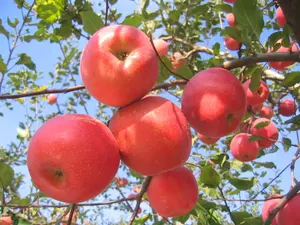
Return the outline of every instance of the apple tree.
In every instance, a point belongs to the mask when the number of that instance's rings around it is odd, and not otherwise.
[[[299,225],[300,187],[297,161],[300,156],[300,108],[300,83],[299,60],[300,30],[298,25],[300,2],[296,0],[269,1],[265,0],[142,0],[138,1],[130,0],[13,0],[1,2],[0,41],[1,46],[0,59],[1,146],[0,151],[0,224],[140,224],[259,225]]]

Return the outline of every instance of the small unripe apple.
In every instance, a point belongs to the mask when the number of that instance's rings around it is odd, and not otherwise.
[[[224,39],[224,43],[227,49],[235,51],[233,50],[239,50],[241,47],[242,43],[237,40],[234,39],[230,37],[225,37]]]
[[[192,172],[184,167],[182,166],[172,170],[152,177],[149,185],[147,190],[147,194],[150,205],[160,216],[167,217],[177,217],[182,216],[186,214],[192,210],[196,206],[198,199],[198,185],[196,180]]]
[[[186,61],[186,60],[183,55],[180,52],[176,52],[172,55],[171,59],[171,63],[173,68],[174,71],[175,69],[175,71],[179,69],[184,65],[185,65]]]
[[[269,62],[269,66],[277,70],[281,71],[285,69],[287,67],[295,63],[296,62],[290,61],[277,61],[279,62],[271,61],[273,62]],[[294,43],[291,47],[286,47],[282,46],[277,50],[274,52],[299,52],[299,48],[298,48],[297,44]],[[273,50],[271,49],[267,52],[273,52]],[[282,40],[279,40],[278,43],[281,43]]]
[[[57,95],[55,94],[50,94],[47,96],[47,100],[49,104],[56,104],[57,102]]]
[[[276,208],[279,203],[281,199],[279,198],[273,198],[275,199],[265,200],[262,209],[262,218],[264,222],[268,217],[270,213],[271,212]],[[277,219],[278,213],[277,215],[272,221],[271,225],[277,225]],[[271,195],[267,198],[279,197],[282,195],[275,194],[273,195]]]
[[[295,114],[297,109],[297,107],[294,100],[290,99],[285,99],[281,101],[280,102],[278,107],[278,111],[280,115],[288,117],[289,116],[291,116]]]
[[[227,21],[229,25],[230,26],[235,27],[235,18],[233,13],[228,13],[226,16]]]
[[[211,137],[205,136],[199,133],[198,134],[197,133],[198,137],[203,143],[208,145],[215,144],[220,138]]]
[[[239,125],[246,111],[246,95],[242,85],[235,75],[226,69],[220,68],[210,68],[202,71],[193,76],[184,88],[182,99],[182,110],[190,125],[199,133],[206,136],[219,138],[233,132]]]
[[[266,118],[257,118],[252,124],[250,131],[253,135],[261,137],[266,139],[262,140],[258,140],[258,141],[260,148],[267,148],[272,146],[278,139],[278,130],[276,126],[273,122]],[[268,125],[258,128],[256,128],[256,126],[260,126],[265,124],[264,123],[268,124]],[[271,139],[269,140],[265,140],[267,139]]]
[[[260,117],[265,117],[263,118],[271,119],[273,117],[274,113],[273,109],[268,106],[263,106],[260,112]]]
[[[118,110],[110,120],[109,127],[114,135],[119,145],[122,162],[137,173],[147,176],[155,175],[175,168],[185,163],[190,154],[192,142],[191,137],[190,128],[185,117],[179,108],[169,100],[158,96],[147,96],[142,99]]]
[[[3,216],[1,217],[0,218],[0,225],[13,225],[13,219],[12,221],[11,216]]]
[[[161,39],[155,39],[154,38],[153,43],[160,57],[161,56],[166,56],[168,53],[168,43],[165,41]]]
[[[269,94],[269,90],[268,86],[265,82],[261,80],[259,86],[253,93],[250,88],[251,79],[248,79],[243,85],[245,91],[247,96],[247,104],[252,106],[254,105],[261,104],[267,100]]]
[[[248,162],[253,160],[256,159],[259,153],[259,145],[257,141],[250,141],[249,138],[253,135],[246,133],[239,133],[233,138],[231,142],[230,147],[231,152],[235,159],[236,159],[243,162]]]
[[[299,209],[300,207],[300,194],[296,194],[292,199],[290,199],[287,203],[279,212],[277,216],[277,220],[278,224],[291,225],[299,225],[300,217]]]
[[[49,120],[40,127],[30,140],[27,156],[27,164],[31,178],[36,187],[47,196],[59,201],[70,203],[76,203],[86,201],[98,195],[108,187],[117,172],[120,161],[119,150],[118,146],[111,132],[104,123],[94,118],[87,115],[75,114],[65,114],[67,115],[57,116]]]
[[[287,22],[284,14],[281,7],[278,7],[276,10],[276,18],[277,22],[281,28],[282,27],[287,23]]]

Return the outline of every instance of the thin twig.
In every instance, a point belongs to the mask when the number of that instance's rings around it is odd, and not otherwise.
[[[72,223],[73,215],[77,206],[76,204],[73,204],[71,210],[71,212],[70,212],[68,220],[67,225],[71,225]]]
[[[105,26],[109,25],[107,24],[108,22],[108,16],[109,6],[109,2],[110,1],[106,0],[106,5],[105,18]]]
[[[147,176],[143,182],[141,191],[138,193],[136,197],[137,201],[135,208],[130,219],[128,223],[128,225],[132,225],[137,215],[138,211],[140,207],[140,204],[142,200],[144,193],[146,192],[151,180],[151,178],[149,175],[148,178]]]
[[[218,187],[218,188],[220,192],[224,202],[229,214],[232,221],[235,225],[237,225],[233,216],[230,209],[229,205],[228,205],[223,192],[222,188],[219,186]]]

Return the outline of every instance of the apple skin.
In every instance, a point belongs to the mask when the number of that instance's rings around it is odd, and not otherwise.
[[[280,27],[283,27],[287,22],[284,14],[281,7],[278,7],[276,10],[276,20]]]
[[[269,66],[277,70],[282,71],[287,67],[295,63],[296,62],[290,61],[281,61],[277,62],[273,61],[271,62],[269,62]],[[299,52],[299,50],[298,46],[294,43],[294,44],[287,48],[287,47],[282,46],[277,50],[274,52]],[[271,48],[268,52],[273,52]],[[280,43],[281,43],[281,40],[277,41]]]
[[[265,82],[261,80],[260,83],[260,85],[253,93],[250,89],[250,85],[251,81],[249,78],[243,85],[245,91],[247,96],[247,104],[252,106],[254,105],[261,104],[266,101],[269,95],[269,90],[268,86]]]
[[[167,217],[177,217],[182,216],[186,214],[192,210],[196,206],[198,199],[198,185],[196,180],[192,172],[185,167],[181,166],[171,171],[152,177],[149,185],[147,190],[147,194],[150,205],[160,216]]]
[[[185,65],[186,61],[186,60],[183,55],[179,52],[175,52],[172,56],[171,58],[171,62],[173,70],[175,70],[175,71],[179,69],[184,65]]]
[[[289,99],[285,99],[281,101],[280,102],[278,106],[278,111],[280,115],[288,117],[294,115],[296,113],[297,107],[294,101],[295,100]]]
[[[247,108],[246,99],[246,95],[242,85],[233,73],[223,68],[209,68],[198,73],[190,79],[184,89],[182,99],[182,110],[191,126],[200,134],[211,137],[222,137],[234,131],[242,120]]]
[[[214,144],[220,139],[218,138],[205,136],[199,133],[197,133],[198,138],[205,144],[210,145]]]
[[[236,1],[234,0],[224,0],[224,2],[230,3],[234,3]]]
[[[259,145],[257,141],[249,141],[249,138],[253,135],[246,133],[239,133],[233,138],[231,142],[230,147],[231,152],[235,159],[236,159],[243,162],[248,162],[253,160],[256,159],[259,153]]]
[[[143,97],[150,91],[157,81],[158,75],[158,59],[155,53],[148,37],[143,32],[136,28],[125,25],[110,25],[102,28],[93,35],[90,39],[82,52],[80,64],[81,78],[87,90],[94,98],[103,103],[111,106],[120,107],[127,105]]]
[[[252,112],[254,113],[258,113],[262,110],[263,106],[263,103],[259,103],[259,104],[252,105],[251,108]]]
[[[274,113],[273,109],[268,106],[263,106],[260,112],[260,117],[265,117],[263,118],[271,119],[273,117]]]
[[[57,95],[55,94],[50,94],[47,96],[47,100],[49,104],[56,104],[57,102]]]
[[[30,175],[34,184],[46,195],[56,200],[69,203],[76,203],[88,200],[98,195],[107,188],[117,172],[120,161],[118,146],[110,130],[100,121],[87,115],[75,114],[65,114],[67,115],[57,116],[49,120],[39,128],[30,141],[27,157],[27,163]]]
[[[166,56],[168,53],[168,43],[165,41],[161,39],[155,39],[154,38],[153,43],[160,57],[161,56]]]
[[[279,224],[290,225],[299,225],[300,217],[299,211],[300,205],[300,194],[298,194],[288,201],[288,202],[279,212],[277,216],[278,225]]]
[[[262,208],[262,218],[264,222],[268,217],[270,212],[278,205],[281,200],[280,198],[276,199],[273,199],[265,201]],[[277,218],[278,214],[272,221],[271,225],[277,225]],[[268,198],[276,197],[280,197],[282,195],[276,194],[272,194],[274,195],[270,195]]]
[[[253,135],[259,136],[265,138],[272,139],[272,141],[270,140],[258,140],[258,145],[259,143],[260,148],[267,148],[272,146],[278,139],[278,130],[276,126],[273,122],[266,118],[257,118],[252,124],[250,131]],[[269,122],[269,125],[259,128],[255,128],[256,125],[263,122]]]
[[[227,21],[229,25],[230,26],[235,27],[235,18],[233,13],[228,13],[226,16]]]
[[[113,116],[110,121],[109,126],[119,145],[121,158],[122,162],[137,173],[147,176],[155,175],[175,168],[186,162],[190,154],[192,142],[190,129],[187,121],[180,109],[170,101],[164,98],[157,96],[148,96],[138,101],[118,110]]]
[[[224,39],[224,43],[227,49],[232,50],[232,51],[239,50],[241,46],[241,42],[230,37],[225,37]]]
[[[3,216],[1,217],[0,218],[0,225],[13,225],[13,219],[12,221],[11,216]]]

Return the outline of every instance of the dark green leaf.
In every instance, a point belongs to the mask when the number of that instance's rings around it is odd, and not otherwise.
[[[14,1],[17,5],[18,8],[22,8],[24,3],[24,0],[14,0]]]
[[[60,37],[59,40],[69,38],[71,36],[72,32],[72,21],[70,20],[65,20],[59,28],[55,28],[54,32],[55,34],[56,35]]]
[[[80,14],[82,18],[83,22],[83,28],[87,33],[92,34],[93,34],[102,27],[104,26],[104,24],[101,18],[93,11],[84,11],[86,12],[81,12]]]
[[[229,179],[229,183],[235,187],[240,190],[248,190],[252,188],[257,182],[257,179],[255,178],[238,178],[232,177],[230,178]]]
[[[7,23],[12,27],[14,28],[18,25],[19,21],[17,18],[16,19],[15,17],[13,22],[11,21],[10,20],[8,16],[7,21]]]
[[[258,70],[256,70],[255,73],[253,73],[251,77],[251,81],[249,87],[252,92],[254,92],[259,88],[260,84],[261,76],[262,72]]]
[[[190,69],[189,67],[184,65],[185,66],[180,67],[177,71],[176,69],[176,73],[184,77],[189,79],[189,78],[193,77],[194,74],[193,73]]]
[[[251,143],[252,141],[265,140],[265,138],[259,136],[253,135],[248,139]]]
[[[14,177],[14,170],[8,165],[1,162],[0,163],[0,187],[5,187],[9,186],[12,182]]]
[[[207,201],[202,199],[201,198],[198,202],[198,204],[199,204],[203,207],[208,210],[211,209],[216,208],[217,204],[216,206],[216,203]]]
[[[294,84],[300,83],[300,72],[290,72],[292,73],[288,73],[285,77],[285,78],[282,83],[282,86],[290,87],[296,85]]]
[[[267,126],[270,124],[270,121],[263,121],[265,122],[261,122],[255,125],[255,128],[259,129]]]
[[[286,121],[285,120],[285,124],[291,124],[289,123],[298,124],[300,125],[300,114],[296,116],[291,119],[290,119]]]
[[[19,60],[15,63],[18,64],[16,65],[23,64],[28,68],[32,70],[35,70],[36,69],[36,65],[33,62],[31,58],[31,57],[24,53],[20,53],[22,54],[18,54],[19,58]]]
[[[284,150],[286,153],[288,151],[291,146],[292,142],[289,138],[287,138],[283,137],[282,139]]]
[[[195,16],[200,15],[202,15],[208,11],[208,7],[205,5],[199,5],[191,9],[191,14]]]
[[[245,211],[240,211],[242,212],[232,212],[232,215],[234,219],[236,225],[237,224],[242,224],[240,225],[244,224],[245,219],[248,218],[252,217],[253,216],[249,213]]]
[[[5,63],[4,63],[2,58],[0,55],[0,72],[4,74],[5,72],[6,74],[7,68],[7,67]]]
[[[130,15],[126,17],[122,23],[122,24],[131,26],[135,27],[139,27],[142,23],[142,21],[145,19],[140,15]]]
[[[275,168],[276,170],[276,165],[272,162],[254,162],[252,163],[258,167],[258,168],[263,167],[270,169],[271,169]]]
[[[161,57],[161,58],[165,65],[163,65],[160,61],[159,68],[159,75],[158,82],[162,82],[169,78],[170,76],[170,72],[167,70],[166,65],[170,70],[172,67],[172,65],[168,57],[164,56],[165,57]]]
[[[0,18],[0,33],[1,33],[7,37],[5,38],[9,38],[9,33],[4,27],[2,24],[2,20]]]
[[[217,171],[212,168],[211,165],[206,165],[208,166],[203,167],[201,171],[200,180],[203,184],[209,187],[216,188],[220,183],[220,176],[217,172]]]
[[[243,224],[246,225],[263,225],[263,221],[261,216],[257,216],[259,217],[250,217],[244,218],[245,223]]]
[[[224,36],[228,36],[231,37],[236,40],[241,41],[242,41],[242,39],[240,31],[235,28],[231,27],[227,26],[229,27],[225,27],[222,31],[222,35]]]
[[[22,198],[24,199],[17,198],[13,198],[10,202],[9,200],[9,204],[21,206],[25,206],[30,204],[30,198]]]
[[[214,6],[214,9],[217,11],[223,11],[227,13],[231,13],[232,11],[232,6],[227,4],[218,4]],[[207,9],[206,7],[205,9],[206,11],[201,11],[201,13],[206,12],[207,12]]]

